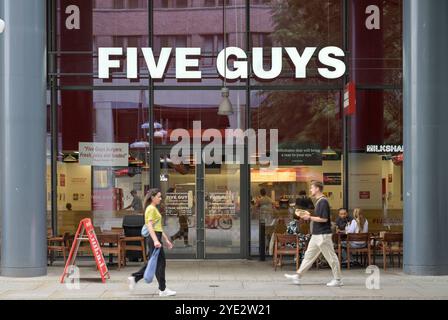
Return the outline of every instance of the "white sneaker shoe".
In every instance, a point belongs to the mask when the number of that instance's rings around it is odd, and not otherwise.
[[[300,278],[298,274],[292,274],[294,275],[288,274],[284,274],[284,276],[288,279],[293,280],[291,281],[295,284],[300,284]]]
[[[339,287],[343,286],[343,282],[340,280],[334,279],[332,280],[326,284],[326,286],[331,287]]]
[[[128,277],[128,280],[129,290],[132,290],[130,291],[134,290],[134,289],[136,285],[135,277],[131,276],[132,277]]]
[[[162,297],[170,296],[174,296],[176,295],[176,291],[171,290],[167,288],[163,291],[159,291],[159,296]]]

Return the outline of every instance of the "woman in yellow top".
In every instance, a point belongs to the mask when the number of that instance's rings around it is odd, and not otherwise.
[[[165,256],[162,244],[162,239],[164,240],[169,250],[172,249],[173,245],[163,231],[162,226],[162,216],[157,208],[162,199],[160,190],[156,189],[151,189],[144,198],[145,218],[145,223],[149,229],[150,236],[146,238],[148,249],[149,247],[148,257],[150,257],[155,248],[160,248],[160,250],[157,262],[157,266],[155,275],[159,284],[159,296],[163,297],[166,296],[172,296],[176,294],[176,292],[166,288],[165,273],[166,263]],[[135,286],[136,282],[140,281],[143,277],[147,264],[145,264],[140,270],[134,273],[128,278],[131,291]]]

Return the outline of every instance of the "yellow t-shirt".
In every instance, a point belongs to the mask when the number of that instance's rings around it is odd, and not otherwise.
[[[163,232],[162,225],[162,217],[160,213],[156,207],[152,205],[150,205],[146,208],[145,213],[145,224],[149,225],[149,221],[152,221],[152,224],[155,232]]]

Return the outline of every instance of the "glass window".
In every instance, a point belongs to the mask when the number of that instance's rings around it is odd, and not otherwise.
[[[66,232],[74,233],[81,219],[87,217],[91,218],[95,226],[103,230],[109,230],[113,227],[121,227],[124,215],[143,213],[142,204],[144,193],[149,187],[149,146],[147,132],[144,125],[148,120],[148,109],[147,98],[144,92],[134,91],[70,91],[63,90],[59,92],[58,106],[59,120],[58,191],[58,214],[59,234]]]
[[[219,6],[215,6],[210,3],[205,3],[203,0],[199,1],[192,1],[190,6],[177,10],[166,10],[163,3],[154,2],[154,41],[157,53],[161,47],[188,47],[201,48],[201,55],[198,68],[202,74],[202,79],[197,81],[191,81],[177,80],[175,72],[175,56],[173,53],[169,68],[164,79],[160,81],[157,81],[157,85],[177,85],[181,86],[190,85],[203,85],[214,86],[222,84],[222,79],[217,72],[215,63],[217,54],[221,51],[224,46],[223,41],[223,8]],[[236,0],[229,3],[225,10],[226,14],[226,47],[234,46],[245,49],[246,20],[245,1],[241,0]],[[228,81],[229,86],[240,84],[245,81]],[[229,64],[232,68],[232,59]]]
[[[113,0],[113,5],[114,9],[138,9],[147,8],[147,0]],[[96,3],[94,7],[98,7],[99,3],[102,0],[96,0]],[[102,1],[105,2],[107,1]]]
[[[215,37],[212,35],[204,35],[202,36],[203,40],[203,44],[202,46],[205,55],[209,55],[214,56],[215,54]],[[212,66],[213,66],[214,59],[212,58],[204,57],[203,62],[202,60],[203,65]]]
[[[259,91],[251,93],[251,122],[254,129],[278,129],[278,144],[274,143],[278,156],[278,167],[270,168],[259,163],[258,159],[262,154],[251,155],[251,160],[256,162],[251,162],[251,254],[259,254],[259,229],[261,221],[265,223],[266,245],[266,254],[272,254],[272,233],[285,233],[289,223],[293,221],[293,213],[296,208],[313,210],[313,199],[308,198],[311,181],[316,180],[324,182],[325,187],[324,192],[329,200],[333,216],[343,204],[342,173],[342,123],[339,91],[318,92],[294,91]],[[310,230],[309,224],[303,222],[300,226],[300,233],[307,234]],[[332,150],[332,154],[324,154],[323,150]],[[308,203],[305,208],[300,207],[304,201]],[[272,153],[273,149],[267,149]]]
[[[245,130],[245,92],[240,90],[231,90],[229,96],[234,112],[232,115],[226,116],[218,115],[218,107],[221,102],[222,98],[221,92],[216,90],[155,90],[154,120],[157,124],[157,128],[155,128],[155,144],[172,144],[177,142],[172,141],[171,134],[175,129],[186,129],[193,138],[194,121],[200,126],[201,134],[207,129],[216,129],[222,132],[224,138],[225,129],[240,129]]]
[[[163,0],[159,1],[154,1],[154,6],[155,6],[163,8],[184,8],[188,7],[189,3],[189,1],[187,0]]]
[[[216,5],[216,1],[214,0],[204,0],[204,6],[209,7],[211,7]]]
[[[186,8],[188,5],[188,0],[178,0],[174,2],[176,3],[175,4],[176,8]]]
[[[354,1],[350,2],[350,23],[349,27],[350,39],[350,44],[349,69],[351,80],[359,84],[367,85],[388,84],[401,84],[402,80],[402,9],[402,1],[390,1],[376,1],[372,4],[376,8],[368,14],[366,14],[366,8],[368,4],[358,1]]]
[[[149,3],[145,0],[128,0],[128,8],[132,9],[136,9],[147,8],[147,3]]]
[[[93,6],[91,1],[78,1],[77,6],[79,7],[81,16],[79,28],[75,24],[72,15],[65,13],[67,7],[73,4],[70,0],[58,0],[58,48],[60,52],[57,56],[59,79],[59,84],[63,86],[72,85],[78,86],[125,85],[148,85],[148,80],[143,77],[136,82],[126,78],[126,59],[124,55],[120,60],[120,68],[111,69],[111,79],[98,79],[98,63],[97,59],[99,47],[120,47],[124,48],[134,46],[139,48],[148,46],[148,10],[134,10],[138,8],[146,8],[146,0],[137,1],[125,0],[120,1],[96,0]],[[139,58],[140,74],[147,74],[146,65],[140,52]]]
[[[285,0],[277,1],[256,1],[250,0],[250,13],[251,21],[250,38],[252,47],[264,47],[264,69],[268,70],[272,67],[271,46],[282,47],[296,47],[301,55],[305,47],[314,47],[321,48],[327,46],[343,47],[342,14],[342,0],[325,0],[309,1],[305,0],[289,1]],[[295,79],[295,72],[293,63],[283,63],[280,76],[268,82],[272,84],[292,83],[301,84],[313,84],[317,83],[328,84],[328,80],[319,75],[317,69],[321,66],[315,54],[307,66],[306,79]],[[341,83],[341,79],[330,82],[334,84]],[[266,81],[258,81],[253,74],[255,84]],[[283,62],[289,61],[285,52]]]
[[[362,208],[369,223],[369,231],[376,232],[387,230],[402,231],[403,215],[403,156],[402,152],[403,138],[402,90],[358,90],[356,113],[349,117],[349,193],[348,197],[350,209]],[[386,146],[397,148],[389,151],[379,149]],[[368,147],[375,148],[368,151]]]
[[[118,226],[133,198],[129,191],[135,189],[141,198],[149,183],[149,143],[154,143],[158,152],[167,152],[163,145],[175,144],[170,138],[174,129],[185,129],[193,136],[193,121],[201,121],[201,137],[205,130],[245,129],[247,119],[253,130],[278,129],[278,167],[270,169],[260,163],[260,153],[250,154],[251,195],[250,208],[252,254],[258,254],[258,230],[261,220],[266,223],[266,250],[268,254],[272,232],[284,232],[292,217],[291,213],[307,196],[311,180],[322,180],[333,211],[343,206],[343,123],[342,108],[344,79],[326,80],[316,72],[321,65],[315,55],[307,66],[307,79],[294,80],[294,65],[284,59],[281,75],[272,81],[261,81],[252,74],[248,93],[245,80],[227,81],[234,113],[228,117],[218,115],[223,80],[216,71],[216,57],[224,47],[235,46],[247,51],[255,46],[264,48],[263,66],[267,71],[272,64],[270,49],[275,46],[303,48],[332,46],[343,47],[343,0],[288,1],[251,0],[247,9],[245,0],[155,0],[150,13],[147,0],[111,0],[77,1],[82,19],[79,30],[65,10],[74,1],[58,0],[57,47],[58,84],[64,89],[68,86],[85,86],[85,90],[61,90],[58,95],[58,192],[57,196],[59,232],[73,231],[81,217],[92,217],[96,226],[104,228]],[[346,59],[348,79],[358,86],[356,93],[357,106],[355,114],[347,117],[349,209],[362,208],[369,222],[370,231],[401,230],[403,210],[402,199],[403,179],[402,152],[367,152],[367,146],[402,145],[403,126],[402,121],[402,0],[373,1],[378,5],[379,19],[373,20],[362,1],[349,1],[347,33],[349,46]],[[240,213],[244,213],[239,192],[240,173],[238,166],[205,167],[206,219],[206,254],[238,253]],[[164,78],[154,82],[154,95],[150,98],[148,72],[143,56],[139,51],[140,79],[126,79],[126,56],[120,57],[121,67],[111,70],[111,79],[97,79],[98,47],[146,47],[151,43],[158,60],[161,47],[199,47],[202,51],[198,68],[202,73],[201,81],[184,81],[176,79],[174,50]],[[81,165],[79,145],[83,142],[94,144],[105,143],[111,145],[123,143],[129,146],[129,156],[127,165]],[[166,170],[167,183],[161,183],[164,194],[174,187],[180,193],[188,192],[195,180],[197,166],[191,164],[188,178],[174,167],[165,168],[162,158],[160,170]],[[228,199],[226,210],[233,206],[235,214],[217,215],[212,201],[215,196],[219,200]],[[153,101],[154,141],[149,142],[149,104]],[[170,233],[177,234],[179,218],[173,215],[167,226]],[[118,90],[87,91],[93,86],[115,86]],[[246,119],[246,94],[250,95],[250,118]],[[190,230],[188,244],[197,241],[196,233]],[[196,212],[188,221],[188,228],[194,229]],[[153,21],[153,39],[149,39],[148,22]],[[300,224],[301,233],[310,232],[309,224]],[[177,252],[194,254],[195,246]],[[250,15],[250,30],[246,30],[246,13]],[[223,4],[226,16],[224,39],[223,20]],[[47,210],[51,209],[50,193]],[[234,61],[230,58],[229,67],[233,67]],[[49,127],[47,145],[51,140]],[[250,48],[246,48],[247,35]]]
[[[268,48],[272,47],[272,42],[269,33],[258,33],[254,32],[252,33],[251,34],[251,47],[264,47]]]
[[[125,0],[114,0],[114,8],[117,9],[123,9],[125,6]]]

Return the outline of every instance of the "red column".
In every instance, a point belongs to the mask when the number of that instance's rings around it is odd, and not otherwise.
[[[61,91],[61,113],[62,149],[69,151],[78,150],[78,142],[89,142],[93,140],[93,117],[94,113],[93,106],[93,93],[90,91],[67,91]],[[93,0],[60,0],[59,15],[60,51],[93,51]],[[91,54],[63,54],[60,59],[60,73],[93,73],[93,59]],[[93,84],[92,76],[61,76],[60,81],[60,85],[64,86],[75,85],[85,85],[89,86]],[[66,13],[67,7],[75,5],[79,8],[80,25],[80,29],[68,29],[66,26],[66,20],[70,17],[71,13]]]
[[[373,91],[367,91],[358,89],[360,85],[374,84],[380,84],[384,83],[383,74],[384,45],[383,41],[384,28],[382,19],[383,15],[383,9],[382,0],[350,0],[350,7],[350,80],[354,82],[357,88],[356,101],[356,113],[350,117],[350,142],[349,151],[358,151],[365,150],[366,144],[381,144],[383,141],[384,121],[383,108],[383,92],[379,90]],[[366,13],[366,9],[372,5],[379,7],[380,29],[368,29],[366,25],[366,21],[373,13]]]

